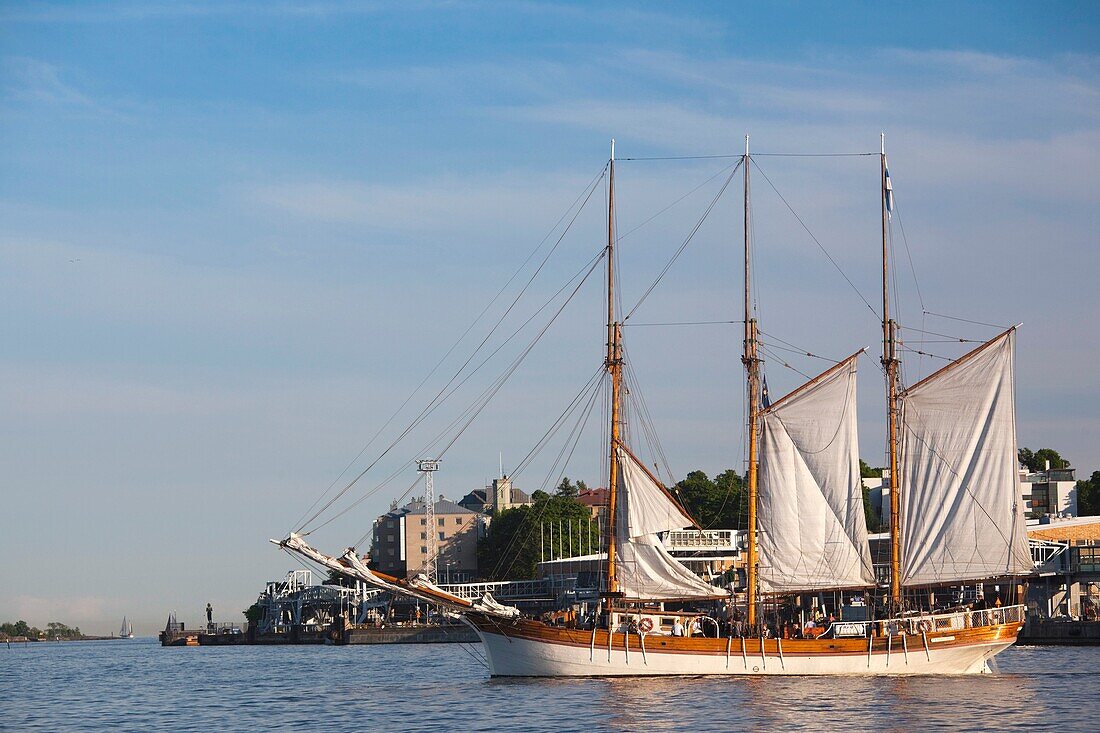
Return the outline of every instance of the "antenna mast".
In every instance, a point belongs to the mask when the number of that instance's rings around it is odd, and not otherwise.
[[[437,558],[438,552],[436,538],[437,529],[435,520],[434,505],[435,501],[433,475],[438,470],[440,459],[422,459],[417,461],[418,471],[425,474],[426,486],[425,492],[426,556],[424,564],[424,572],[430,582],[434,584],[437,580]]]
[[[890,496],[890,556],[891,560],[890,605],[895,612],[901,611],[900,536],[900,499],[899,495],[897,433],[898,411],[898,375],[899,361],[896,356],[896,323],[890,318],[889,299],[889,283],[888,226],[890,211],[890,188],[885,149],[885,136],[882,132],[880,139],[881,214],[882,236],[883,354],[881,361],[887,380],[889,490]]]
[[[616,578],[615,531],[617,503],[618,463],[618,445],[620,438],[621,369],[622,363],[621,325],[615,320],[615,274],[614,195],[615,143],[612,139],[609,167],[607,254],[607,329],[607,353],[605,365],[611,379],[612,393],[610,416],[610,460],[607,531],[608,540],[607,553],[607,596],[614,597],[620,595]]]
[[[745,136],[745,153],[743,157],[744,200],[744,335],[742,360],[747,374],[748,427],[749,437],[748,462],[748,485],[749,497],[747,541],[747,621],[750,628],[755,628],[757,621],[757,575],[758,567],[756,535],[757,525],[757,439],[758,435],[759,371],[760,364],[757,354],[757,322],[752,316],[751,295],[750,242],[750,217],[749,136]]]

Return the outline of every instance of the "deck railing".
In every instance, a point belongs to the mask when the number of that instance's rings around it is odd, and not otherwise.
[[[851,637],[866,636],[870,627],[878,636],[907,634],[914,635],[924,633],[951,631],[1025,621],[1026,607],[1022,605],[1016,605],[975,611],[960,611],[937,614],[919,614],[881,621],[863,622],[836,622],[830,627],[836,637]]]

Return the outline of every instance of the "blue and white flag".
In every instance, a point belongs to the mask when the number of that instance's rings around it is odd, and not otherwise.
[[[888,215],[892,215],[894,205],[892,185],[888,165],[884,157],[885,187],[884,192],[885,200],[885,204]]]

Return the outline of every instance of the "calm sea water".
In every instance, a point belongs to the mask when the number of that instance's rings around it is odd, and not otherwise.
[[[824,731],[1025,730],[1100,731],[1100,648],[1013,648],[999,656],[999,675],[962,678],[683,678],[608,680],[492,680],[466,647],[457,644],[324,647],[161,648],[152,638],[118,641],[0,646],[0,729],[18,731],[241,731],[245,730],[406,731],[610,731],[811,730]]]

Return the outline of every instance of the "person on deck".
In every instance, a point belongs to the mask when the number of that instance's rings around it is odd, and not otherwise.
[[[673,622],[671,631],[671,635],[675,637],[681,637],[685,636],[685,630],[683,625],[679,617],[676,617]]]

